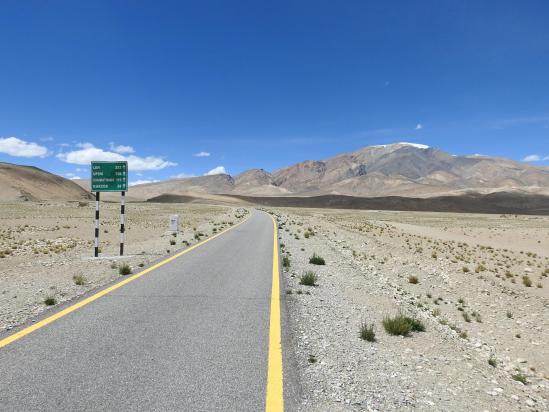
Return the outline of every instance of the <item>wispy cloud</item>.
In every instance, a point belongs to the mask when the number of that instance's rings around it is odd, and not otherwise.
[[[419,123],[415,126],[415,130],[419,130],[423,129],[423,125],[420,123]]]
[[[133,147],[128,145],[116,145],[112,142],[110,142],[109,145],[110,150],[116,153],[121,154],[130,154],[135,153],[135,151]]]
[[[522,159],[524,160],[522,161],[528,162],[532,162],[545,161],[549,160],[549,155],[545,156],[542,156],[538,154],[531,154]]]
[[[212,154],[210,152],[202,151],[199,152],[192,155],[195,157],[208,157]]]
[[[224,166],[218,166],[204,174],[206,175],[204,176],[208,176],[222,174],[228,174]]]
[[[533,125],[538,124],[544,126],[549,126],[549,115],[541,115],[537,116],[527,116],[503,119],[496,121],[493,125],[493,127],[499,129],[503,129],[508,127],[512,127],[524,125]]]
[[[523,161],[528,162],[533,162],[540,161],[542,159],[541,156],[540,156],[536,154],[531,154],[533,155],[529,155],[524,158]]]
[[[183,173],[179,173],[179,174],[171,176],[172,179],[177,179],[186,178],[195,177],[195,175],[191,174]]]
[[[134,186],[143,184],[154,183],[161,181],[159,180],[154,179],[150,180],[140,180],[132,181],[127,184],[130,186]]]
[[[25,157],[29,158],[34,157],[46,157],[48,154],[48,149],[45,147],[33,142],[28,142],[18,138],[14,137],[9,137],[5,138],[0,138],[0,153],[4,153],[16,157]]]
[[[81,179],[81,177],[73,173],[69,172],[70,173],[65,173],[65,176],[70,179],[72,180]]]
[[[172,166],[176,166],[176,163],[166,160],[161,157],[151,156],[142,157],[134,155],[125,155],[111,151],[104,150],[96,147],[90,143],[77,143],[78,150],[60,153],[55,156],[60,160],[70,164],[83,165],[88,165],[93,161],[128,161],[128,168],[133,171],[156,170],[160,170]]]

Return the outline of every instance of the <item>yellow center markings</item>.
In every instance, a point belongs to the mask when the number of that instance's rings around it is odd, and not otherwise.
[[[281,330],[279,269],[278,237],[277,232],[277,225],[275,219],[271,216],[273,223],[273,251],[272,274],[272,286],[270,310],[269,344],[268,361],[268,369],[266,395],[266,412],[280,412],[284,410],[283,387],[282,345],[281,338]]]
[[[0,349],[47,325],[77,310],[127,284],[161,267],[183,255],[208,242],[225,233],[230,230],[235,228],[249,219],[249,217],[235,225],[220,232],[154,265],[117,283],[62,310],[34,324],[0,340]]]

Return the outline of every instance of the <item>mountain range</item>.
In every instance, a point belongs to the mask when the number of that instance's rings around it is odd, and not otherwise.
[[[262,169],[250,169],[234,177],[227,175],[219,175],[184,178],[133,186],[130,191],[133,197],[146,199],[164,194],[185,194],[189,192],[216,194],[232,194],[256,196],[297,196],[346,195],[362,197],[378,197],[383,196],[426,197],[446,195],[456,195],[469,192],[490,193],[503,191],[528,193],[549,194],[549,169],[507,159],[480,155],[456,156],[425,145],[404,142],[386,145],[369,146],[350,153],[341,154],[324,160],[308,160],[270,173]]]
[[[393,196],[423,198],[475,193],[484,194],[500,192],[549,195],[549,169],[507,159],[480,155],[456,156],[422,144],[404,143],[369,146],[350,153],[340,154],[324,160],[308,160],[271,172],[261,169],[250,169],[234,177],[226,174],[173,179],[158,182],[131,186],[128,192],[128,199],[146,200],[165,195],[178,196],[235,195],[257,197],[304,197],[334,195],[342,195],[358,197],[380,197]],[[0,200],[76,200],[90,197],[88,180],[71,181],[34,167],[0,163]],[[106,194],[104,200],[118,197]]]

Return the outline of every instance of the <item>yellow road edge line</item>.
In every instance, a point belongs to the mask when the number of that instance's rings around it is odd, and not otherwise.
[[[266,395],[266,405],[265,410],[268,412],[279,412],[284,411],[283,384],[282,344],[281,337],[281,323],[280,300],[279,260],[277,226],[275,219],[271,216],[273,223],[273,252],[272,275],[272,287],[270,309],[269,341],[267,382]]]
[[[249,218],[248,216],[246,219],[184,250],[159,262],[148,268],[94,294],[36,323],[0,340],[0,349],[47,325],[77,310],[127,284],[161,267],[187,253],[197,248],[246,222]]]

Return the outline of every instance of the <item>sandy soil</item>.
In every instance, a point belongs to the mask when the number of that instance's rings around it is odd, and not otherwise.
[[[456,214],[346,211],[311,209],[269,209],[277,216],[283,253],[289,260],[284,276],[293,339],[304,396],[301,410],[405,410],[476,411],[549,410],[549,217]],[[383,319],[400,313],[417,319],[426,327],[425,332],[413,332],[407,337],[389,335],[383,325]],[[374,325],[376,342],[366,342],[359,337],[359,324]],[[300,285],[301,275],[311,270],[318,276],[317,287]],[[308,261],[314,252],[324,258],[327,265],[313,265]]]
[[[126,231],[125,254],[123,258],[118,257],[119,245],[119,204],[101,202],[100,251],[100,259],[93,259],[93,250],[95,202],[19,202],[11,204],[0,204],[0,330],[9,329],[41,313],[49,307],[45,303],[46,297],[53,297],[57,304],[74,298],[120,277],[119,266],[127,263],[134,273],[142,267],[160,259],[164,256],[182,249],[240,221],[247,212],[243,209],[205,205],[193,205],[129,203],[126,208]],[[169,216],[173,214],[179,214],[180,232],[175,238],[168,230]]]

